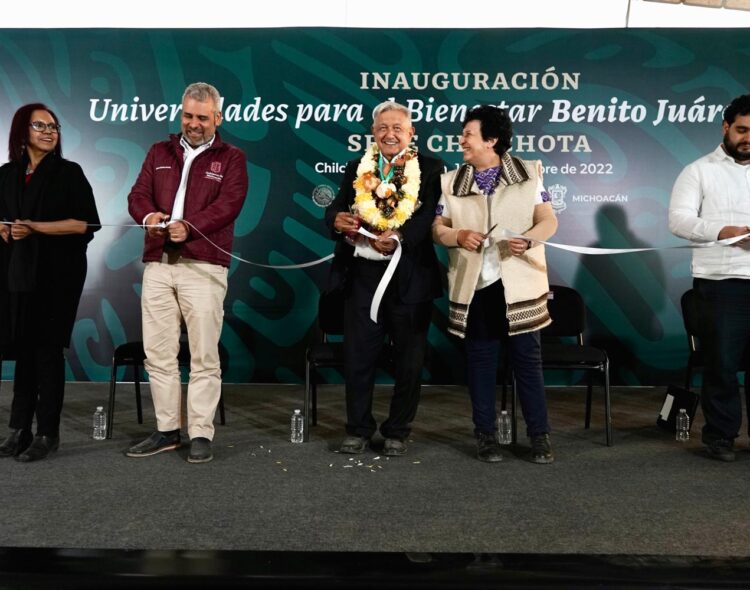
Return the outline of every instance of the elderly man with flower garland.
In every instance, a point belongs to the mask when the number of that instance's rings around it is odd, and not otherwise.
[[[380,426],[385,455],[398,456],[407,453],[406,441],[419,403],[422,370],[433,301],[442,291],[437,260],[431,239],[431,223],[440,193],[440,175],[444,170],[442,162],[418,152],[411,142],[415,132],[408,107],[389,101],[377,105],[373,113],[372,132],[375,140],[362,157],[348,162],[337,197],[327,210],[325,218],[333,239],[337,241],[328,290],[345,290],[345,323],[344,334],[346,403],[347,409],[346,435],[339,450],[344,453],[363,453],[378,428],[372,413],[372,400],[377,362],[387,334],[392,341],[395,383],[388,417]],[[383,296],[376,322],[370,319],[371,302],[397,246],[394,238],[398,238],[402,252],[396,271]],[[379,237],[375,239],[356,233],[360,225]]]

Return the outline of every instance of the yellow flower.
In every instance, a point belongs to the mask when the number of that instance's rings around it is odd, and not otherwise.
[[[420,186],[420,169],[415,150],[408,152],[404,159],[404,182],[400,190],[393,183],[382,183],[376,173],[376,163],[378,159],[378,149],[376,144],[372,144],[361,159],[357,169],[357,177],[353,184],[355,191],[355,206],[357,213],[368,225],[381,231],[388,229],[396,229],[408,221],[414,211]],[[393,208],[392,214],[388,217],[384,216],[380,206],[389,206]],[[380,198],[376,201],[372,194],[374,189]]]

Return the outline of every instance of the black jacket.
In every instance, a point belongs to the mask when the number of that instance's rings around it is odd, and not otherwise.
[[[420,169],[420,187],[418,198],[421,204],[408,221],[398,229],[402,236],[402,257],[397,269],[396,278],[399,288],[399,298],[404,303],[411,304],[429,301],[442,295],[439,268],[431,236],[431,228],[441,191],[440,176],[444,170],[442,162],[436,159],[419,153],[418,158]],[[334,222],[337,212],[348,212],[356,197],[353,183],[356,179],[356,171],[361,158],[348,162],[338,194],[332,204],[326,210],[325,219],[331,238],[337,241],[334,258],[328,284],[328,291],[346,288],[348,272],[353,258],[354,250],[334,228]]]
[[[86,252],[88,243],[98,227],[90,227],[86,234],[57,236],[33,234],[17,242],[0,240],[0,302],[3,315],[0,319],[0,347],[20,338],[45,344],[68,346],[87,270]],[[25,181],[25,162],[12,162],[0,167],[0,220],[29,219],[33,221],[53,221],[71,218],[98,225],[99,219],[92,189],[79,165],[49,153],[40,163],[27,185]]]

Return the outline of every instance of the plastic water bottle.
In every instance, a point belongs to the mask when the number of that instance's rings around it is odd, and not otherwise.
[[[497,420],[497,440],[500,445],[510,445],[512,442],[512,423],[511,418],[505,410],[503,410]]]
[[[689,440],[690,421],[689,417],[686,412],[686,409],[680,409],[678,414],[676,417],[676,430],[675,439],[681,442],[685,442]]]
[[[98,406],[93,416],[93,440],[106,440],[106,430],[107,426],[106,413],[102,406]]]
[[[303,417],[299,409],[295,409],[292,415],[291,420],[291,435],[290,439],[292,443],[303,443],[304,426],[304,422]]]

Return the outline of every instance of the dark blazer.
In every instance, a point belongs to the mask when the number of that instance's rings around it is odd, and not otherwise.
[[[0,320],[0,345],[9,343],[11,336],[8,330],[12,327],[14,339],[19,337],[43,344],[68,346],[87,271],[86,253],[88,244],[98,227],[91,227],[85,234],[54,236],[33,234],[17,242],[0,240],[0,261],[3,273],[0,283],[0,302],[4,303],[4,315]],[[29,219],[35,221],[53,221],[71,218],[98,225],[99,219],[92,190],[80,166],[49,153],[40,163],[27,185],[25,181],[26,162],[12,162],[0,167],[0,220]]]
[[[442,295],[439,267],[431,236],[431,228],[441,191],[440,176],[444,170],[443,164],[440,160],[418,153],[420,169],[420,187],[418,198],[421,204],[408,221],[398,229],[402,236],[402,255],[395,277],[398,284],[400,300],[404,303],[411,304],[429,301]],[[348,212],[356,197],[353,183],[356,179],[356,171],[361,158],[348,162],[338,194],[332,204],[326,210],[325,219],[331,238],[337,241],[327,291],[334,291],[346,287],[348,274],[353,258],[354,248],[345,241],[343,235],[334,230],[335,215],[340,212]]]

